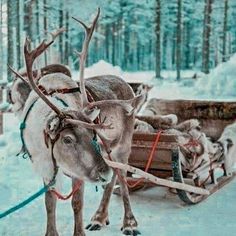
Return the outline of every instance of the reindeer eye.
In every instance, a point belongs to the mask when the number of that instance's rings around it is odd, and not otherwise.
[[[69,136],[65,136],[62,141],[63,141],[64,144],[69,145],[67,144],[72,144],[73,143],[73,139]]]

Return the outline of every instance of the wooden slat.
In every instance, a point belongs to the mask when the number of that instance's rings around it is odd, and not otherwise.
[[[133,136],[133,141],[140,140],[145,141],[149,141],[154,142],[157,134],[155,133],[134,133]],[[160,142],[176,142],[176,136],[174,135],[166,134],[162,134],[160,137],[159,143]]]
[[[236,116],[236,102],[221,102],[211,101],[189,100],[170,100],[158,99],[152,98],[147,105],[147,110],[150,105],[157,111],[157,114],[163,115],[172,114],[176,114],[180,120],[184,120],[193,118],[204,119],[214,119],[233,120]]]
[[[141,168],[145,168],[148,159],[151,151],[151,147],[152,143],[148,143],[150,144],[146,146],[144,145],[137,145],[133,144],[132,146],[132,150],[129,159],[129,164]],[[151,168],[154,169],[171,170],[171,152],[172,148],[170,147],[165,146],[165,149],[161,147],[161,143],[159,143],[155,153],[152,161]]]

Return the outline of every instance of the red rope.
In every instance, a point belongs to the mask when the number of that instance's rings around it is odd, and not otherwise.
[[[148,172],[149,169],[153,160],[156,149],[157,151],[157,146],[160,139],[161,133],[164,131],[158,131],[155,140],[152,146],[152,150],[151,151],[145,167],[145,172]],[[132,181],[128,181],[123,177],[118,169],[115,169],[117,175],[119,179],[119,180],[126,184],[129,188],[133,188],[137,186],[138,185],[143,182],[144,178],[139,178],[138,180]],[[108,156],[111,161],[113,160],[108,152]],[[128,182],[133,182],[135,183],[130,183]]]
[[[55,190],[54,189],[50,190],[58,199],[63,200],[67,200],[77,192],[80,188],[83,182],[84,181],[79,180],[78,181],[74,187],[73,187],[71,192],[66,196],[61,195],[60,193]]]
[[[196,139],[191,139],[187,142],[189,143],[187,143],[182,146],[189,147],[196,147],[200,145],[199,141]]]

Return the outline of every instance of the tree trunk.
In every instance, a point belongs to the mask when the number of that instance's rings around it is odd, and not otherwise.
[[[172,68],[174,68],[174,66],[176,63],[176,55],[175,57],[176,53],[176,32],[173,32],[172,48]]]
[[[128,22],[126,20],[124,24],[125,24],[124,28],[125,26],[124,33],[124,58],[123,56],[124,60],[123,67],[125,69],[129,69],[130,60],[129,59],[130,54],[129,50],[130,51],[129,45],[130,41],[129,43],[129,38],[130,34],[129,36]]]
[[[222,61],[225,62],[227,61],[226,49],[227,45],[227,35],[228,25],[227,27],[228,21],[228,0],[224,0],[224,17],[223,32],[223,44],[222,57]]]
[[[66,10],[65,17],[66,26],[65,41],[65,48],[64,59],[64,63],[67,65],[69,65],[69,14],[68,10]]]
[[[14,38],[13,36],[14,32],[13,27],[15,21],[14,6],[15,1],[13,0],[8,0],[7,3],[7,63],[12,66],[14,66]],[[7,77],[8,81],[12,81],[12,74],[10,70],[8,70]]]
[[[166,31],[164,32],[163,33],[162,51],[162,67],[163,69],[167,69],[167,63],[168,65],[167,59],[168,61],[167,57],[167,53],[168,41],[168,35]]]
[[[190,43],[190,35],[191,27],[190,22],[188,22],[186,23],[185,34],[185,41],[184,39],[185,45],[185,65],[184,69],[190,69],[190,50],[191,52]]]
[[[181,41],[182,35],[182,25],[181,27],[182,21],[182,0],[178,0],[177,19],[177,23],[176,40],[176,62],[177,78],[175,79],[180,80],[181,74],[180,76],[181,64],[181,53],[182,39]]]
[[[64,52],[63,47],[64,46],[63,39],[64,35],[62,34],[60,34],[59,37],[59,45],[60,59],[61,63],[64,63],[64,57],[63,52],[64,54],[63,50]],[[63,1],[61,0],[60,2],[59,17],[59,26],[60,28],[63,27],[64,21],[64,16],[63,14],[64,10],[63,12],[64,8],[63,8],[64,6]]]
[[[152,61],[153,60],[153,56],[154,56],[152,51],[153,47],[153,41],[151,38],[148,45],[148,61],[147,59],[148,63],[148,70],[152,70],[154,69]],[[132,66],[133,64],[133,56],[131,62],[130,60]],[[132,42],[134,41],[132,40],[131,40]]]
[[[228,35],[228,41],[227,39],[228,43],[228,59],[232,53],[232,43],[231,39],[232,41],[231,35],[231,31]]]
[[[22,63],[20,62],[22,62],[21,47],[22,47],[21,40],[21,28],[20,19],[21,5],[20,7],[21,1],[19,0],[16,3],[16,17],[17,21],[16,28],[16,44],[17,60],[17,67],[18,69],[22,67]]]
[[[115,34],[116,30],[116,24],[114,21],[112,24],[112,64],[114,65],[116,64],[115,60],[116,56],[116,38]]]
[[[105,27],[105,60],[109,62],[110,62],[110,57],[109,46],[110,42],[109,38],[111,25],[110,24],[106,24]]]
[[[46,38],[47,30],[48,32],[47,19],[47,0],[43,0],[43,7],[44,11],[43,22],[43,26],[45,38]],[[46,67],[48,63],[47,56],[47,51],[45,51],[44,54],[44,63]]]
[[[140,70],[140,46],[139,39],[137,36],[137,52],[136,50],[137,54],[137,70]]]
[[[219,50],[218,47],[218,38],[216,38],[215,41],[215,48],[214,46],[215,50],[215,61],[214,59],[215,63],[215,68],[217,66],[219,62],[219,58],[218,51]]]
[[[36,0],[36,33],[38,40],[38,42],[41,42],[40,31],[40,14],[39,1],[41,0]]]
[[[33,11],[32,7],[34,0],[29,0],[31,1],[25,0],[24,1],[24,28],[26,35],[30,37],[31,40],[34,40],[33,35],[33,28],[32,24],[33,16]]]
[[[0,33],[0,65],[2,65],[0,71],[0,80],[3,79],[3,49],[2,45],[3,41],[2,36],[2,27],[3,29],[2,24],[2,0],[0,0],[0,30],[1,28]],[[3,132],[3,115],[4,114],[0,113],[0,134],[4,133]],[[3,93],[2,95],[3,90],[1,88],[0,90],[0,103],[2,103],[2,98],[3,96],[2,97]]]
[[[156,75],[155,76],[156,78],[161,79],[161,0],[156,0],[156,67],[155,71]]]
[[[207,75],[209,72],[210,52],[210,43],[211,25],[211,17],[213,0],[205,0],[204,18],[203,33],[203,37],[202,56],[202,72],[206,73]]]
[[[3,37],[2,30],[0,30],[0,56],[1,54],[0,59],[0,63],[1,67],[0,72],[0,79],[4,78],[3,77],[3,69],[4,71],[3,64],[4,66],[3,59]],[[3,23],[2,10],[3,5],[2,0],[0,0],[0,29],[4,28],[3,27]]]

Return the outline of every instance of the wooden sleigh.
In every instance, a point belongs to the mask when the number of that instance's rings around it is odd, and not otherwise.
[[[152,162],[148,172],[157,177],[164,178],[170,178],[176,182],[183,183],[202,188],[208,190],[210,194],[214,193],[234,178],[235,175],[230,176],[226,176],[226,174],[223,161],[219,162],[213,158],[211,162],[210,172],[209,169],[209,165],[201,165],[193,171],[182,171],[181,156],[184,155],[176,141],[176,135],[161,134]],[[159,99],[156,104],[158,110],[158,114],[164,115],[169,114],[175,114],[178,116],[179,122],[194,118],[198,119],[201,123],[202,131],[209,137],[216,141],[220,136],[225,126],[234,122],[236,115],[236,102],[191,101],[189,100],[163,100]],[[157,134],[155,133],[134,133],[133,137],[132,150],[129,161],[129,165],[136,167],[144,171],[149,154],[153,146],[153,143]],[[176,189],[178,195],[181,200],[188,204],[195,204],[203,200],[209,196],[207,195],[197,194],[182,190]],[[147,186],[153,186],[154,184],[146,180],[143,180],[133,187],[130,187],[130,192]],[[152,117],[139,116],[138,119],[151,123],[155,127],[155,119]],[[129,183],[134,183],[139,179],[133,178],[130,174],[127,176]],[[218,176],[220,168],[222,170],[220,176]]]

